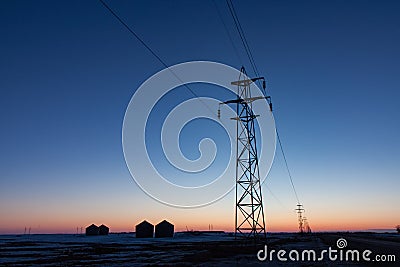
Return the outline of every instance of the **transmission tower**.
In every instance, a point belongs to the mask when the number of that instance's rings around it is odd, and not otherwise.
[[[307,219],[304,215],[303,218],[303,228],[304,232],[308,234],[312,233],[311,227],[310,227]]]
[[[299,227],[299,231],[300,233],[304,233],[304,222],[303,215],[302,215],[305,210],[304,209],[302,204],[297,204],[297,208],[294,210],[297,212],[298,216]]]
[[[261,96],[251,97],[250,85],[257,80],[263,80],[263,87],[265,90],[265,81],[263,77],[249,79],[243,66],[238,80],[230,83],[237,86],[237,99],[226,101],[219,104],[236,104],[236,111],[237,117],[231,119],[236,120],[237,138],[236,177],[236,201],[235,224],[235,237],[257,238],[266,236],[264,215],[259,168],[258,155],[257,151],[255,127],[255,120],[259,115],[254,114],[252,108],[252,102],[256,100],[266,99],[270,102],[270,96]],[[218,114],[220,117],[220,109]]]

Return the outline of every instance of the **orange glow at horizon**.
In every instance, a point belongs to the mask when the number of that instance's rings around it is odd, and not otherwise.
[[[135,225],[145,220],[155,225],[165,219],[175,225],[175,231],[198,230],[208,230],[211,224],[213,230],[234,231],[234,198],[233,193],[209,206],[193,209],[182,209],[166,206],[150,199],[141,192],[134,194],[129,192],[116,199],[103,198],[100,194],[90,198],[86,196],[88,200],[83,202],[72,199],[68,196],[64,199],[56,201],[52,201],[37,199],[29,203],[18,201],[7,205],[0,203],[1,216],[0,227],[0,234],[23,234],[25,229],[31,228],[31,233],[76,233],[78,228],[78,232],[93,223],[98,225],[104,224],[110,227],[110,232],[135,232]],[[311,228],[314,232],[321,231],[352,231],[374,229],[394,229],[396,225],[400,223],[400,217],[394,205],[380,205],[372,212],[358,208],[362,203],[358,203],[349,196],[346,202],[352,204],[346,206],[345,203],[337,201],[329,204],[330,210],[325,209],[325,201],[317,202],[309,200],[306,213]],[[267,232],[298,232],[297,216],[293,209],[282,207],[274,204],[273,200],[269,200],[267,194],[265,211],[266,227]],[[390,203],[394,203],[390,198]]]
[[[93,223],[99,225],[104,224],[110,227],[111,232],[135,232],[135,225],[144,220],[146,220],[155,225],[165,219],[174,224],[176,232],[190,230],[201,231],[208,230],[211,224],[213,230],[220,230],[230,232],[234,232],[234,220],[216,220],[212,223],[205,219],[199,221],[199,218],[189,219],[181,219],[173,220],[165,217],[137,218],[132,217],[128,220],[116,218],[111,219],[101,218],[97,218],[93,220],[77,220],[74,218],[46,218],[46,220],[33,220],[25,224],[21,221],[12,223],[3,221],[0,227],[0,234],[23,234],[25,229],[31,228],[31,234],[50,233],[73,233],[80,232],[81,226],[84,232],[86,227]],[[351,220],[351,222],[327,221],[318,220],[310,221],[310,226],[314,232],[323,231],[352,231],[374,229],[394,229],[396,223],[388,221],[365,222],[361,219],[359,220]],[[296,218],[292,217],[288,219],[280,221],[272,220],[266,222],[267,232],[296,232],[298,227]]]

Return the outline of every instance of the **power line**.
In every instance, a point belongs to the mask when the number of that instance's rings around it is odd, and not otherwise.
[[[272,192],[271,188],[266,184],[267,185],[265,185],[270,194],[278,203],[279,204],[284,208],[286,209],[290,209],[284,205],[280,200],[281,199],[278,199],[276,195]]]
[[[233,4],[230,0],[226,0],[230,13],[234,21],[235,25],[236,28],[239,34],[239,36],[245,49],[245,51],[249,59],[251,65],[256,75],[258,76],[253,59],[251,52],[247,44],[247,41],[242,28],[239,20],[235,11]]]
[[[216,4],[215,0],[212,0],[212,1],[214,5],[220,20],[223,25],[234,51],[241,65],[243,65],[243,63],[242,58],[241,58],[237,48],[229,31],[227,26],[224,21],[222,14],[219,9],[217,4]]]
[[[160,56],[159,56],[152,50],[150,46],[146,44],[142,38],[117,15],[109,5],[106,4],[103,0],[99,0],[102,5],[123,25],[147,50],[166,68],[183,84],[183,86],[187,88],[214,116],[218,116],[187,84],[184,84],[183,82],[169,66],[162,60]]]
[[[283,148],[282,144],[277,128],[276,129],[277,137],[280,148],[281,151],[284,159],[285,164],[290,180],[291,184],[297,200],[298,204],[300,203],[297,192],[294,185],[290,170],[289,169],[287,161]]]
[[[230,13],[234,21],[235,25],[240,37],[251,65],[256,76],[260,76],[252,54],[242,27],[240,22],[233,4],[231,0],[226,0]],[[259,86],[261,86],[260,81],[259,82]]]

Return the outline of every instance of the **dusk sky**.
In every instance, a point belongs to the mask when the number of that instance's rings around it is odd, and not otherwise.
[[[145,219],[155,224],[165,219],[175,224],[176,230],[206,230],[211,223],[215,230],[234,231],[235,194],[231,192],[218,202],[201,208],[185,209],[167,206],[146,195],[133,180],[125,163],[121,136],[125,111],[132,96],[141,84],[164,67],[97,0],[87,1],[0,1],[0,90],[0,233],[23,233],[25,227],[32,227],[32,233],[71,233],[92,223],[109,225],[111,231],[133,231],[136,224]],[[299,198],[304,206],[311,227],[314,231],[337,230],[393,229],[400,221],[399,167],[400,159],[400,3],[395,1],[233,1],[259,71],[267,80],[267,91],[272,97],[275,119]],[[219,62],[239,69],[244,64],[249,75],[254,76],[225,1],[215,1],[237,50],[232,45],[213,1],[109,1],[108,5],[169,65],[198,60]],[[271,171],[262,187],[267,231],[297,231],[296,201],[281,153],[277,147]],[[199,140],[209,135],[219,146],[215,169],[219,171],[226,160],[227,145],[220,127],[212,122],[199,120],[182,132],[182,149],[187,158],[197,158]],[[152,115],[154,120],[162,120],[178,100],[191,95],[177,92],[158,106]],[[196,85],[192,88],[199,94],[213,92],[222,100],[232,98],[225,90],[215,87]],[[157,146],[159,134],[155,133],[152,145]],[[163,166],[162,158],[154,158]]]

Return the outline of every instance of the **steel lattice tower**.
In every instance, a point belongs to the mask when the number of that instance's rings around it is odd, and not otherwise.
[[[299,231],[301,234],[304,233],[304,225],[303,212],[305,211],[302,204],[298,203],[300,204],[297,204],[297,208],[294,210],[297,212],[298,216],[299,227]]]
[[[252,79],[248,78],[243,67],[238,81],[230,83],[237,86],[237,99],[224,102],[220,104],[226,104],[235,103],[236,107],[237,117],[231,118],[237,121],[236,130],[237,128],[237,144],[236,175],[236,201],[235,224],[235,237],[244,237],[249,238],[266,237],[265,223],[261,187],[256,139],[255,124],[255,120],[259,115],[254,114],[252,108],[252,102],[259,99],[270,99],[270,97],[261,96],[255,97],[251,97],[250,85],[257,80],[265,80],[261,77]],[[263,86],[265,89],[265,81],[263,81]]]

